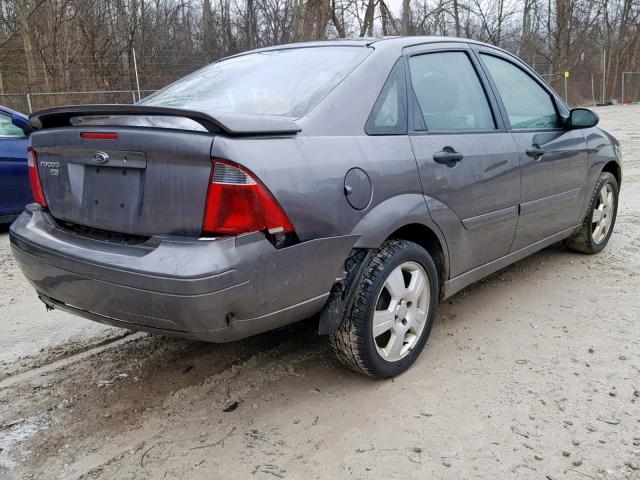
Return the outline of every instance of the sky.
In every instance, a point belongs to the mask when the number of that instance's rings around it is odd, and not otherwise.
[[[386,3],[389,8],[395,15],[399,17],[401,15],[402,7],[403,0],[386,0]]]

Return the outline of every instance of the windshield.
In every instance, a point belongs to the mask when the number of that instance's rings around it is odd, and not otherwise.
[[[181,108],[201,111],[212,115],[218,112],[282,116],[296,118],[303,116],[316,105],[372,51],[363,47],[329,46],[327,47],[296,48],[252,53],[231,58],[210,65],[178,81],[142,100],[139,105]]]

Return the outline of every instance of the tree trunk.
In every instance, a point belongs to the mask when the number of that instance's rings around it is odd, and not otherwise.
[[[203,49],[209,61],[214,60],[215,59],[216,45],[215,33],[213,29],[210,0],[204,0],[203,5],[202,25],[203,39]]]
[[[345,26],[342,19],[338,19],[337,6],[336,0],[332,0],[331,7],[331,12],[332,22],[335,28],[339,38],[346,38],[346,31]]]
[[[247,9],[246,20],[247,49],[249,50],[255,48],[255,13],[254,0],[246,0]]]
[[[375,10],[375,0],[369,0],[367,6],[364,19],[361,28],[359,37],[363,37],[368,34],[372,37],[372,29]]]
[[[402,17],[402,35],[409,36],[410,13],[410,0],[403,0]]]
[[[453,0],[453,8],[455,27],[456,36],[460,38],[461,31],[459,15],[459,11],[458,0]]]
[[[29,6],[27,0],[18,1],[18,13],[22,40],[27,70],[27,87],[30,89],[36,79],[36,71],[34,58],[33,45],[31,41],[29,23],[27,19],[29,14],[28,10]]]

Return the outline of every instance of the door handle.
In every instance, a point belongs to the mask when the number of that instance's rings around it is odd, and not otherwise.
[[[447,146],[441,151],[434,153],[433,157],[434,161],[441,164],[445,164],[449,166],[453,166],[464,158],[463,154],[455,151],[452,147]]]
[[[533,146],[527,148],[526,151],[526,155],[536,159],[540,158],[545,152],[544,148],[543,148],[536,144],[531,145]]]

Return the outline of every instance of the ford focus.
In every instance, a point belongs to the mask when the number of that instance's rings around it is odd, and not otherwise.
[[[438,303],[478,280],[553,243],[563,241],[570,250],[594,255],[605,247],[614,229],[622,171],[619,143],[597,126],[598,114],[584,108],[570,108],[529,66],[508,52],[485,44],[461,39],[412,37],[304,43],[252,51],[218,61],[172,84],[134,105],[86,105],[43,110],[30,115],[29,171],[34,199],[9,230],[13,254],[41,300],[48,306],[118,327],[215,342],[232,341],[312,317],[318,318],[318,332],[327,336],[339,359],[351,369],[380,379],[402,373],[414,362],[427,342]]]

